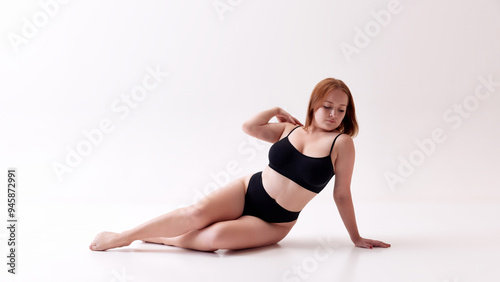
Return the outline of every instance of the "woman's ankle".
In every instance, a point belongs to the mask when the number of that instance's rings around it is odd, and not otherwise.
[[[130,230],[126,230],[128,231],[124,231],[120,233],[119,234],[118,239],[125,244],[129,245],[134,241],[138,239],[134,239]]]

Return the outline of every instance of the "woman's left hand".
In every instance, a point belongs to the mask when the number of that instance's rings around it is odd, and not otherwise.
[[[373,249],[371,248],[376,247],[378,247],[387,248],[391,246],[390,244],[382,242],[382,241],[375,240],[363,238],[361,238],[354,242],[354,243],[356,247]]]

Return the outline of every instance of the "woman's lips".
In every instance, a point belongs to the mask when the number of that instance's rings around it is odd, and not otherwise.
[[[331,123],[335,123],[335,120],[326,120]]]

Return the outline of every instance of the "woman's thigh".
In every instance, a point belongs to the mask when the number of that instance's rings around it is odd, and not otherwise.
[[[205,218],[207,222],[207,225],[216,222],[236,219],[242,215],[245,202],[245,194],[251,174],[232,181],[226,185],[212,192],[191,206],[195,209],[198,216]]]

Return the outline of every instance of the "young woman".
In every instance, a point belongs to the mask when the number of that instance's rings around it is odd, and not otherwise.
[[[219,249],[241,249],[265,246],[275,244],[282,240],[296,223],[300,212],[310,200],[318,194],[335,174],[335,180],[333,196],[341,217],[354,245],[361,248],[390,247],[390,244],[361,237],[358,231],[351,196],[350,187],[355,155],[354,145],[352,139],[358,130],[353,99],[349,89],[341,80],[327,78],[317,84],[310,97],[305,126],[287,112],[278,107],[261,112],[243,124],[243,131],[251,136],[273,143],[269,152],[269,164],[260,172],[240,178],[213,192],[192,206],[178,209],[155,218],[132,229],[121,233],[102,232],[97,235],[89,247],[94,251],[102,251],[113,248],[127,246],[136,240],[140,240],[202,251],[215,251]],[[268,123],[272,117],[278,118],[279,123]]]

